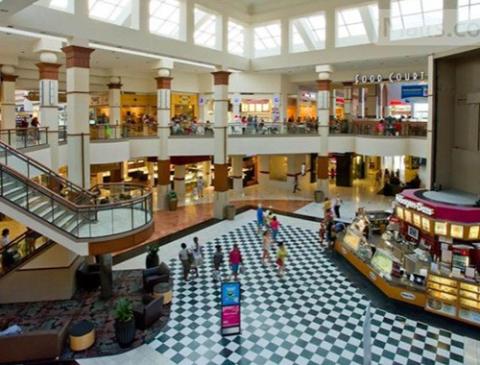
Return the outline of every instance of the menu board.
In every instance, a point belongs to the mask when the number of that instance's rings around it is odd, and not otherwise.
[[[397,217],[401,219],[402,220],[404,220],[404,209],[400,207],[397,207],[396,209],[396,213]]]
[[[406,210],[404,212],[405,220],[406,222],[411,223],[412,223],[412,213],[410,211]]]
[[[452,237],[454,238],[463,239],[464,235],[464,227],[460,225],[455,224],[451,224],[450,228],[451,234]]]
[[[422,217],[422,229],[425,231],[430,232],[431,230],[431,223],[429,219],[428,218]]]
[[[436,235],[438,235],[447,236],[448,232],[448,227],[446,222],[435,222],[435,226],[434,230]]]
[[[470,226],[469,231],[469,239],[475,239],[479,238],[480,232],[480,226]]]
[[[421,227],[421,216],[417,214],[413,214],[413,221],[415,226],[420,227]]]

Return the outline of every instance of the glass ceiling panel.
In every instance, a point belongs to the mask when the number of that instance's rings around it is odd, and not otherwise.
[[[476,21],[480,20],[480,0],[459,0],[458,5],[458,21],[462,23],[467,23],[472,21]]]
[[[391,0],[391,40],[400,39],[424,37],[442,33],[443,17],[443,0]]]
[[[316,50],[325,48],[326,28],[325,13],[321,13],[310,16],[291,20],[291,29],[290,52],[302,52]]]
[[[275,23],[267,25],[254,27],[254,42],[255,56],[266,56],[280,54],[281,46],[281,28],[280,23]]]
[[[119,25],[123,25],[127,19],[131,15],[132,5],[132,0],[89,0],[89,16],[92,18],[115,24]]]
[[[36,5],[38,5],[56,10],[68,12],[73,13],[74,9],[74,0],[41,0],[36,2]]]
[[[149,28],[152,33],[176,39],[180,39],[181,7],[182,5],[179,0],[150,0],[149,9],[150,19]]]
[[[340,47],[358,45],[377,42],[378,38],[379,18],[378,3],[371,3],[354,7],[345,8],[336,10],[336,46]]]
[[[217,48],[217,23],[219,20],[217,15],[208,12],[196,7],[194,11],[195,27],[194,36],[194,40],[195,44],[211,48]]]
[[[228,23],[228,52],[234,54],[241,55],[245,55],[245,31],[246,33],[245,27],[235,22],[230,20]]]

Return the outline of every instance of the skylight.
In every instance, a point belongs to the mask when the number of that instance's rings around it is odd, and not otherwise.
[[[443,0],[391,0],[391,31],[390,38],[394,40],[414,38],[424,37],[442,34],[443,18]]]
[[[254,29],[254,51],[255,57],[261,57],[277,55],[281,54],[281,27],[280,22],[276,22],[267,25],[257,26]]]
[[[336,12],[336,46],[339,47],[357,45],[376,42],[378,39],[379,13],[378,8],[378,4],[369,4],[363,6],[338,9]]]
[[[300,52],[311,51],[325,48],[326,26],[325,14],[323,12],[311,16],[299,18],[291,20],[290,25],[291,36],[290,43],[290,52]]]
[[[74,0],[41,0],[36,3],[36,4],[56,10],[68,12],[73,13],[74,11]]]
[[[458,30],[464,32],[462,31],[467,31],[472,28],[468,27],[474,24],[480,25],[480,0],[458,0]],[[479,29],[478,28],[473,29]]]
[[[196,6],[194,12],[195,25],[194,36],[194,43],[198,45],[210,48],[220,49],[220,17],[215,14],[202,9]]]
[[[228,53],[244,56],[246,47],[245,46],[245,34],[246,30],[244,26],[232,20],[229,20],[228,25]]]
[[[150,32],[163,36],[178,39],[185,39],[185,36],[181,24],[182,26],[185,11],[184,7],[185,5],[183,1],[177,0],[150,0],[149,9],[150,19],[149,26]]]
[[[91,18],[111,23],[118,25],[123,25],[130,26],[130,24],[125,24],[127,20],[131,15],[132,11],[132,0],[89,0],[88,4],[89,6],[89,15]]]

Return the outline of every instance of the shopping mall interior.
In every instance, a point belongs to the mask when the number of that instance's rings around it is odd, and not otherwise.
[[[0,357],[0,364],[110,365],[267,364],[294,365],[339,364],[480,364],[480,79],[480,0],[0,0]]]

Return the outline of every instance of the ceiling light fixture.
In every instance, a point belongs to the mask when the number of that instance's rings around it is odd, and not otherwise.
[[[0,32],[3,33],[12,34],[29,37],[38,38],[45,38],[52,39],[64,42],[68,42],[67,38],[63,37],[54,36],[52,35],[35,32],[18,29],[11,27],[1,27],[0,25]]]

